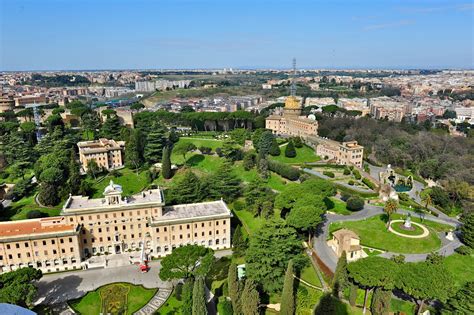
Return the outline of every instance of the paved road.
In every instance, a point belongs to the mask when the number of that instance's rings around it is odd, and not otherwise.
[[[359,221],[383,213],[383,208],[378,206],[369,205],[365,205],[364,209],[347,216],[332,214],[325,214],[325,220],[319,231],[317,236],[313,238],[313,247],[320,258],[332,271],[335,271],[337,263],[337,257],[330,247],[327,245],[326,241],[329,234],[329,227],[332,222]],[[451,255],[457,247],[462,245],[458,238],[455,237],[454,241],[450,241],[445,238],[444,233],[440,233],[440,237],[442,241],[442,247],[437,252],[445,256]],[[447,220],[429,215],[425,215],[425,219],[436,222],[451,225],[454,229],[458,224],[458,222],[452,222],[452,220]],[[425,259],[427,254],[405,254],[406,261],[421,261]],[[402,209],[398,209],[398,213],[404,214],[413,213]],[[387,252],[382,255],[384,257],[390,258],[394,253]]]

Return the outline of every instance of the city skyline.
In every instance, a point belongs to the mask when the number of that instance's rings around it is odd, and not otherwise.
[[[259,1],[255,3],[248,1],[231,1],[224,3],[209,0],[193,1],[122,1],[94,3],[88,0],[71,3],[58,0],[43,1],[39,4],[28,0],[2,2],[0,65],[0,71],[168,69],[201,69],[234,68],[241,69],[288,68],[292,57],[297,57],[299,68],[350,69],[440,69],[444,68],[473,69],[473,4],[465,1],[386,1],[382,3],[371,1],[330,2],[316,1]]]

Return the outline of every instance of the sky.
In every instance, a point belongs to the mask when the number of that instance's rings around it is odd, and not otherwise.
[[[474,68],[474,1],[399,0],[231,0],[0,0],[0,71],[53,70],[134,69],[261,68],[289,68],[293,57],[297,59],[298,68],[404,68],[432,69],[441,68]]]

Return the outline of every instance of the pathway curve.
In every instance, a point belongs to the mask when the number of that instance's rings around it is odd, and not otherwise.
[[[372,217],[376,215],[384,214],[382,207],[366,204],[363,210],[354,213],[346,216],[334,214],[326,214],[322,225],[317,236],[313,238],[313,247],[319,257],[324,263],[324,264],[334,272],[336,267],[338,258],[326,242],[329,232],[329,225],[334,222],[357,221]],[[440,233],[440,237],[442,242],[442,247],[437,252],[444,256],[448,256],[454,253],[454,250],[462,244],[456,235],[453,241],[446,240],[444,233]],[[454,228],[460,224],[452,220],[447,220],[441,217],[437,217],[429,215],[425,215],[424,219],[440,223],[450,225]],[[404,254],[406,261],[412,262],[425,260],[428,253],[423,254]],[[389,258],[394,255],[398,255],[398,253],[385,252],[379,256]],[[397,213],[405,214],[412,213],[406,210],[398,209]]]
[[[172,293],[172,289],[170,288],[160,288],[153,298],[142,308],[138,311],[133,314],[136,315],[145,315],[154,314],[164,303],[169,297]]]

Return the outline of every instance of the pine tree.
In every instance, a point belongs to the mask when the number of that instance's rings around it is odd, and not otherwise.
[[[242,292],[241,300],[242,304],[242,315],[259,315],[259,309],[260,299],[255,282],[251,279],[247,279],[245,282],[244,288]]]
[[[170,189],[170,194],[171,198],[174,202],[178,204],[182,204],[198,202],[202,200],[201,189],[201,181],[191,170],[187,170],[184,175],[175,181],[173,185]]]
[[[131,134],[125,146],[125,163],[127,167],[138,170],[143,162],[143,151],[141,131],[136,128]]]
[[[257,171],[261,178],[263,179],[267,179],[271,176],[270,175],[268,167],[268,161],[265,157],[261,157],[259,160],[257,167]]]
[[[217,172],[210,176],[209,180],[208,193],[208,197],[212,199],[217,199],[222,198],[227,201],[231,201],[240,195],[241,189],[241,180],[237,177],[233,171],[231,163],[226,162],[218,168]]]
[[[48,183],[43,182],[45,183],[41,183],[38,197],[39,201],[42,205],[49,206],[53,206],[57,205],[60,201],[59,195],[58,193],[58,189],[55,185]]]
[[[168,146],[166,146],[163,150],[162,167],[161,171],[163,178],[168,179],[170,179],[172,176],[171,163],[171,158],[170,160],[171,154],[171,150],[173,149]]]
[[[76,161],[75,156],[75,154],[73,150],[71,150],[71,154],[69,166],[69,174],[68,185],[69,193],[73,194],[74,195],[78,193],[80,189],[81,183],[80,167]]]
[[[333,295],[338,298],[341,298],[342,293],[347,285],[348,276],[347,267],[347,258],[346,253],[347,252],[343,251],[338,261],[335,273],[333,279]]]
[[[273,156],[278,156],[282,153],[281,152],[280,148],[275,138],[273,138],[271,147],[269,151],[269,154]]]
[[[152,131],[148,134],[145,149],[144,155],[145,159],[148,163],[153,164],[159,161],[163,155],[163,151],[166,141],[166,129],[159,123],[153,123]]]
[[[270,151],[272,146],[272,143],[274,139],[274,137],[271,131],[264,131],[261,136],[259,140],[258,147],[258,151],[261,152],[266,155],[267,153],[268,155]]]
[[[233,253],[237,256],[241,256],[245,254],[245,249],[246,251],[247,245],[246,240],[245,240],[241,231],[241,227],[242,226],[238,225],[235,230],[232,237]]]
[[[287,145],[285,149],[285,156],[289,158],[297,157],[296,156],[296,151],[292,140],[290,140]]]
[[[242,163],[245,170],[248,171],[252,169],[255,165],[255,154],[250,152],[249,152],[244,155],[243,163]]]
[[[193,293],[193,300],[192,315],[203,315],[207,314],[206,304],[206,300],[205,285],[203,277],[199,277],[195,280],[194,284]]]
[[[287,268],[285,276],[283,289],[281,297],[281,306],[280,315],[295,315],[295,307],[294,284],[294,273],[293,264],[292,260],[290,260]]]
[[[187,278],[183,286],[182,295],[182,299],[183,303],[182,312],[184,314],[192,314],[193,304],[193,295],[194,279],[192,278]]]
[[[109,139],[119,139],[120,135],[121,127],[120,122],[117,115],[115,114],[111,114],[113,115],[108,116],[100,131],[101,137],[103,137]]]
[[[235,263],[231,263],[229,267],[228,274],[228,288],[229,296],[231,300],[233,308],[234,314],[240,314],[241,312],[240,286],[237,274],[237,267]]]

